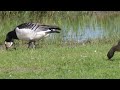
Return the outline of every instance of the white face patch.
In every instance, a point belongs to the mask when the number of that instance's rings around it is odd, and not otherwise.
[[[5,40],[5,45],[7,48],[12,46],[13,44],[13,42],[6,42]]]

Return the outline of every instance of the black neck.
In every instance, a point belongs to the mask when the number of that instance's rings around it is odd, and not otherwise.
[[[15,30],[8,32],[7,37],[6,35],[6,40],[5,41],[9,42],[13,42],[13,39],[18,39],[17,35],[16,34]]]

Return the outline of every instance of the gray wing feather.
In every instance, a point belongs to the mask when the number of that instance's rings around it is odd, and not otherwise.
[[[57,26],[49,25],[42,25],[38,23],[22,23],[24,24],[20,24],[19,26],[16,26],[20,29],[25,28],[33,30],[37,32],[41,31],[45,31],[49,29],[50,30],[54,29],[59,30],[60,30],[62,29]]]

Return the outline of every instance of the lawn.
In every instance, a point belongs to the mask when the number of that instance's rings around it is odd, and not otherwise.
[[[27,49],[27,47],[17,47],[17,50],[15,50],[11,49],[7,51],[3,49],[1,49],[0,54],[0,78],[3,79],[109,79],[120,78],[120,53],[115,53],[115,54],[111,61],[107,59],[106,55],[111,46],[111,44],[86,44],[84,45],[70,45],[72,46],[65,45],[61,46],[53,45],[48,45],[41,48],[31,49]]]

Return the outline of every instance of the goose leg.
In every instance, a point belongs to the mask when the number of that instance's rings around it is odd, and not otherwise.
[[[32,48],[35,48],[35,41],[32,41]]]
[[[29,41],[28,46],[28,48],[32,47],[30,48],[35,48],[35,41]]]
[[[28,44],[28,48],[32,47],[31,46],[31,41],[29,41]]]
[[[16,46],[14,41],[13,43],[13,47],[16,51]]]

